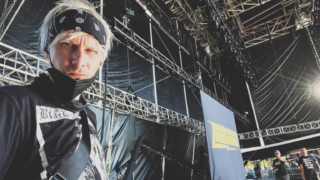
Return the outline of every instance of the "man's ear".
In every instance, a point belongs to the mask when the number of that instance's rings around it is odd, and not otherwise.
[[[50,60],[49,55],[48,49],[46,49],[48,48],[44,49],[43,53],[44,52],[45,59],[46,58],[48,60]]]

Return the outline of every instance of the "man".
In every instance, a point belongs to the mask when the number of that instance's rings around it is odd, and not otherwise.
[[[261,173],[261,167],[259,163],[260,162],[257,162],[255,167],[254,168],[255,174],[257,179],[258,179],[262,178]]]
[[[301,178],[304,180],[319,180],[318,172],[316,170],[316,165],[319,170],[320,170],[320,167],[317,161],[314,156],[310,155],[307,154],[307,152],[306,148],[301,148],[301,152],[302,156],[299,159],[299,163],[301,174]]]
[[[285,163],[285,158],[284,160],[281,156],[281,154],[279,150],[276,150],[274,153],[276,158],[273,162],[273,165],[274,169],[272,170],[276,171],[275,176],[276,174],[276,180],[290,180],[290,177],[287,170]]]
[[[28,180],[65,179],[98,180],[107,179],[106,170],[105,156],[97,137],[95,114],[88,108],[85,100],[81,93],[92,84],[96,77],[97,72],[109,53],[113,36],[108,25],[96,11],[94,7],[84,0],[62,0],[46,16],[40,29],[40,49],[53,67],[48,69],[48,75],[43,74],[36,78],[31,85],[23,86],[9,86],[0,88],[0,180]]]

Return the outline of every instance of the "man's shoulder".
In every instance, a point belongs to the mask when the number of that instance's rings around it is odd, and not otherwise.
[[[0,95],[5,96],[7,96],[9,98],[13,97],[15,98],[19,97],[28,96],[32,91],[33,93],[33,89],[31,85],[23,86],[19,86],[13,85],[11,86],[1,86],[0,89]]]
[[[34,101],[38,99],[38,94],[35,89],[32,85],[21,86],[17,86],[13,85],[15,86],[4,86],[0,87],[0,104],[2,100],[3,101],[7,101],[12,103],[16,108],[24,106],[30,104],[26,102],[29,102]]]

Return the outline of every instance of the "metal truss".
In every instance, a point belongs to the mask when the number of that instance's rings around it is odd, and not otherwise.
[[[240,14],[252,9],[259,6],[271,1],[272,0],[244,0],[246,1],[239,0],[241,1],[235,0],[227,0],[227,3],[228,9],[225,10],[225,13],[230,17],[232,17],[233,16],[236,20],[241,33],[243,33],[245,29],[244,24],[241,20],[239,16]]]
[[[272,0],[244,0],[246,1],[238,0],[228,0],[227,6],[228,4],[229,8],[227,9],[226,10],[229,16],[238,16],[238,15],[254,8],[264,4],[271,1]]]
[[[194,10],[193,9],[189,3],[185,0],[166,0],[164,4],[169,4],[171,5],[170,10],[176,15],[177,15],[178,20],[182,22],[186,30],[190,31],[191,36],[200,41],[200,43],[203,47],[207,47],[208,46],[212,54],[217,53],[218,53],[219,49],[218,48],[218,44],[215,38],[212,37],[212,36],[207,29],[207,24],[204,17],[202,16],[201,12],[202,11],[198,9]]]
[[[118,40],[118,41],[143,58],[151,63],[155,63],[157,67],[166,73],[174,77],[179,81],[183,83],[183,82],[190,86],[192,86],[204,92],[217,101],[223,105],[234,113],[236,117],[246,124],[251,124],[250,120],[245,116],[230,106],[228,103],[221,99],[209,89],[202,85],[201,81],[199,80],[197,76],[193,76],[189,74],[157,50],[135,33],[129,28],[123,24],[117,19],[115,17],[115,23],[114,27],[115,33],[120,34],[122,39]]]
[[[156,105],[153,103],[111,86],[107,85],[106,107],[114,109],[119,112],[131,114],[136,117],[155,122],[160,124],[178,127],[188,131],[200,134],[205,133],[205,128],[203,123],[197,120],[188,117],[182,114],[173,111],[159,105],[156,111]],[[9,84],[22,85],[28,85],[36,77],[41,73],[45,73],[49,63],[48,61],[19,50],[0,42],[0,80]],[[102,107],[101,100],[103,99],[103,95],[105,84],[98,81],[95,81],[90,88],[85,91],[84,94],[88,102],[95,106]]]
[[[290,24],[290,20],[292,23],[294,20],[293,12],[287,14],[271,20],[256,26],[246,30],[243,32],[242,36],[244,40],[246,47],[250,47],[267,41],[271,39],[275,39],[276,38],[287,34],[290,33],[290,28],[294,27],[294,24]]]
[[[266,137],[279,135],[292,133],[311,130],[320,129],[320,120],[316,120],[318,121],[307,122],[307,123],[296,124],[284,126],[273,128],[258,131],[254,131],[243,133],[239,133],[238,136],[239,140],[244,140],[257,138],[262,137]]]
[[[282,36],[289,33],[289,29],[295,26],[295,22],[297,26],[297,30],[309,25],[303,24],[307,21],[311,21],[310,12],[303,12],[308,8],[312,6],[312,5],[310,0],[300,1],[302,0],[294,0],[282,1],[265,10],[250,18],[243,23],[238,15],[242,13],[252,9],[270,1],[271,0],[253,0],[239,1],[227,0],[227,4],[228,8],[225,11],[229,17],[233,16],[237,21],[238,26],[242,34],[242,37],[245,43],[246,47],[250,47],[275,38]],[[284,15],[278,17],[261,24],[255,25],[258,21],[259,22],[280,10],[283,10]],[[251,24],[246,26],[243,25],[258,17],[263,15],[263,17]],[[268,14],[264,14],[274,8],[279,6],[283,6]],[[293,4],[295,7],[287,12],[286,7]],[[248,29],[245,27],[250,27]]]
[[[8,17],[14,6],[17,1],[18,0],[12,0],[11,4],[9,6],[8,3],[10,1],[6,0],[5,0],[4,5],[3,11],[0,17],[0,41],[1,41],[9,27],[13,21],[15,17],[19,11],[21,7],[25,1],[26,0],[21,0],[21,2],[19,6],[12,17],[5,29],[3,29],[5,22]]]
[[[190,56],[190,53],[185,46],[186,46],[186,44],[182,42],[178,36],[178,34],[181,35],[181,32],[177,32],[176,23],[176,22],[167,16],[156,3],[154,0],[148,1],[150,0],[136,0],[136,1],[145,11],[147,15],[148,16],[153,20],[166,35],[186,53]]]

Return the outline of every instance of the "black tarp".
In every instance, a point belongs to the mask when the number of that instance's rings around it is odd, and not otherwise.
[[[319,111],[320,95],[318,90],[318,86],[320,78],[320,72],[318,63],[315,58],[311,48],[306,30],[295,31],[295,37],[292,33],[271,41],[273,43],[267,42],[249,49],[259,74],[258,88],[251,88],[252,98],[254,104],[258,122],[260,129],[264,129],[301,123],[319,120]],[[266,145],[277,143],[313,134],[320,132],[319,130],[309,130],[305,131],[279,135],[263,138]],[[279,146],[284,154],[289,151],[303,147],[311,148],[319,145],[316,138],[297,142],[286,145]],[[267,149],[250,152],[243,154],[244,159],[248,158],[254,153],[253,159],[265,158],[273,156],[272,150],[278,148]],[[254,146],[258,146],[261,144],[252,145],[252,142],[256,140],[244,140],[239,143]],[[278,60],[277,62],[272,46],[273,44]]]
[[[256,113],[260,128],[263,129],[287,125],[313,121],[318,120],[320,115],[318,112],[320,111],[319,100],[320,95],[317,90],[317,86],[319,81],[320,73],[319,67],[317,63],[311,48],[305,30],[296,32],[297,39],[293,39],[293,36],[289,34],[283,37],[273,40],[272,44],[268,42],[256,47],[250,49],[254,63],[259,73],[260,78],[258,82],[259,87],[256,89],[251,89],[253,102],[255,106]],[[276,60],[273,50],[272,45],[273,44],[278,60]],[[267,140],[266,143],[273,143]],[[270,139],[274,139],[272,136]]]
[[[141,137],[151,142],[160,148],[164,148],[164,139],[166,139],[166,151],[181,159],[185,160],[191,163],[192,159],[194,134],[177,128],[165,126],[131,116],[117,113],[115,113],[114,120],[114,127],[112,135],[112,148],[110,170],[111,174],[110,178],[114,179],[121,166],[125,164],[131,159],[131,155],[130,151],[133,150],[136,140]],[[135,179],[157,180],[162,178],[162,160],[161,156],[143,147],[138,156],[134,173]],[[184,167],[167,159],[165,161],[165,179],[175,179],[173,180],[182,179],[191,179],[191,172]],[[208,161],[202,154],[202,160],[200,160],[199,149],[199,146],[206,144],[204,137],[196,136],[196,143],[194,164],[203,169],[209,176],[210,174],[207,169]],[[194,178],[199,180],[204,179],[197,175],[194,175]],[[200,161],[205,165],[200,166]]]

